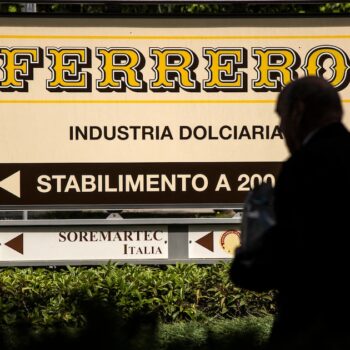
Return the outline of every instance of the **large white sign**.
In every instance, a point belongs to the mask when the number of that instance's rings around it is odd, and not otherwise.
[[[340,92],[346,111],[345,121],[349,126],[350,75],[350,20],[346,18],[252,19],[110,19],[0,18],[0,206],[54,205],[93,205],[213,203],[241,203],[250,187],[264,179],[273,182],[281,162],[288,156],[275,112],[275,103],[278,92],[290,81],[304,75],[319,75],[329,80]]]

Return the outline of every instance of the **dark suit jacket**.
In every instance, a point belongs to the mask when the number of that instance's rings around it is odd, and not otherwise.
[[[350,318],[350,242],[350,159],[350,135],[341,123],[334,123],[317,131],[307,143],[284,163],[275,187],[275,203],[276,225],[267,231],[259,248],[251,251],[244,251],[238,247],[231,269],[231,278],[236,285],[246,288],[259,291],[274,289],[278,290],[277,308],[278,312],[272,334],[272,340],[286,344],[278,348],[304,348],[298,342],[314,341],[317,336],[322,344],[337,334],[337,338],[345,337],[345,330],[341,329],[343,322],[339,320],[345,315]],[[249,269],[241,262],[254,257],[254,263]],[[334,349],[344,349],[339,346]]]

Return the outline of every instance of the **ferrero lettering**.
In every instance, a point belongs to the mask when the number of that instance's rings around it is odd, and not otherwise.
[[[203,55],[208,61],[208,65],[206,69],[208,72],[209,78],[204,81],[203,89],[206,91],[247,91],[247,74],[243,72],[237,72],[237,68],[243,68],[247,67],[247,50],[243,48],[234,49],[232,48],[222,48],[214,49],[204,48]]]
[[[91,51],[87,48],[46,48],[46,55],[52,62],[49,68],[52,74],[51,79],[47,80],[47,91],[67,91],[78,92],[91,91],[91,74],[87,72],[83,72],[82,69],[91,67]]]
[[[255,68],[258,77],[252,81],[252,89],[256,91],[279,91],[291,81],[297,78],[296,68],[300,65],[300,59],[297,53],[293,50],[289,48],[253,48],[252,55],[257,61],[257,65]]]
[[[148,47],[148,54],[134,47],[96,47],[92,48],[60,47],[45,47],[45,54],[51,64],[43,67],[43,47],[0,47],[0,92],[29,92],[38,69],[47,69],[50,75],[44,86],[50,93],[92,92],[93,87],[98,93],[158,93],[162,92],[173,93],[183,92],[188,93],[212,92],[229,93],[245,93],[250,89],[255,92],[278,92],[291,81],[302,75],[321,76],[327,80],[338,90],[346,89],[350,81],[350,60],[347,52],[340,47],[329,45],[319,45],[308,49],[304,56],[295,48],[287,47],[253,47],[249,48],[243,47],[204,47],[194,50],[187,47]],[[43,76],[42,71],[38,76]]]
[[[0,77],[0,91],[11,92],[15,91],[22,92],[28,92],[28,80],[32,80],[34,68],[42,67],[43,59],[43,50],[40,48],[21,48],[11,47],[13,48],[0,47],[0,64],[2,60],[0,68],[0,73],[2,73],[2,78]]]
[[[144,56],[137,50],[132,48],[96,48],[96,56],[100,59],[102,63],[99,69],[102,75],[101,79],[97,80],[96,89],[102,92],[107,92],[116,91],[125,92],[127,88],[134,91],[144,91],[146,87],[146,83],[142,79],[143,77],[141,71],[145,62]]]
[[[332,75],[329,81],[331,84],[339,90],[342,89],[343,85],[348,85],[349,81],[349,70],[350,66],[348,57],[342,49],[332,46],[320,46],[314,48],[308,52],[303,69],[306,75],[311,75],[324,76],[325,70],[323,64],[326,59],[329,58],[333,61],[330,68]]]
[[[155,60],[155,65],[153,68],[156,78],[150,81],[150,88],[154,91],[179,91],[179,85],[183,90],[194,91],[198,91],[199,84],[196,80],[196,76],[194,70],[198,64],[198,59],[194,52],[185,48],[166,48],[162,49],[156,48],[150,48],[150,57]]]

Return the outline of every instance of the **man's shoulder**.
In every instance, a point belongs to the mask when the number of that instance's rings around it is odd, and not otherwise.
[[[317,174],[317,178],[324,176],[330,172],[338,172],[342,171],[350,176],[350,132],[341,124],[339,123],[321,131],[306,145],[292,155],[284,164],[281,172],[288,176],[298,177],[298,175],[304,178],[308,174]]]
[[[335,148],[341,146],[346,147],[350,147],[350,133],[342,123],[333,123],[324,127],[317,131],[311,139],[301,150],[306,152],[314,151],[319,149],[323,150],[323,147]]]

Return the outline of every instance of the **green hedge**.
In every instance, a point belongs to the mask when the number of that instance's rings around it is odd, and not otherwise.
[[[204,322],[193,321],[168,324],[161,324],[157,336],[160,350],[177,350],[181,349],[192,350],[206,350],[210,349],[221,350],[266,350],[266,344],[271,331],[272,321],[272,316],[260,317],[249,316],[237,318],[233,320],[224,319],[220,320],[208,320]]]
[[[81,327],[85,325],[86,318],[82,310],[85,302],[92,300],[103,303],[126,318],[136,313],[155,314],[161,322],[169,322],[187,320],[200,320],[208,318],[231,318],[249,315],[260,316],[270,314],[275,310],[272,293],[262,294],[246,291],[236,287],[229,281],[228,274],[229,264],[220,264],[205,266],[189,264],[180,264],[173,266],[152,266],[128,265],[118,266],[114,264],[92,267],[40,268],[1,268],[0,273],[0,326],[9,326],[24,322],[39,328],[55,326]]]
[[[112,315],[102,307],[101,312],[93,312],[93,320],[89,314],[87,326],[82,329],[64,329],[56,328],[49,330],[32,331],[29,327],[11,327],[0,331],[0,350],[73,350],[82,349],[86,350],[107,349],[130,350],[257,350],[266,350],[267,341],[271,332],[272,316],[258,318],[253,316],[242,317],[231,320],[223,319],[209,319],[202,321],[177,322],[169,324],[158,324],[154,319],[138,317],[121,322],[116,315]]]

